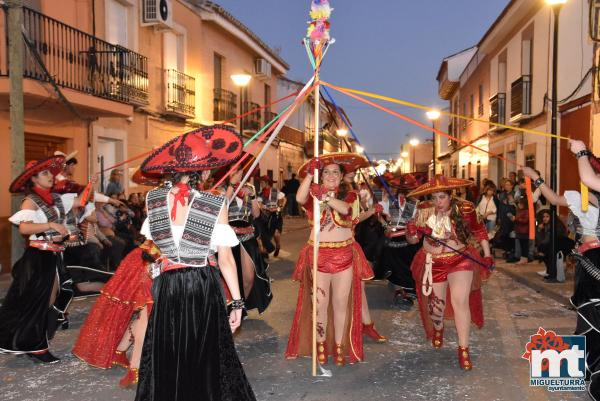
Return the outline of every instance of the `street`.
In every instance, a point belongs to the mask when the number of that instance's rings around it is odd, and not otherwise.
[[[373,400],[587,400],[586,393],[551,393],[542,388],[529,388],[529,364],[520,357],[529,338],[541,326],[561,334],[572,334],[576,315],[564,306],[530,289],[499,272],[495,273],[484,288],[486,324],[482,330],[474,330],[470,338],[474,369],[469,372],[459,371],[456,359],[456,331],[448,324],[444,347],[440,350],[433,349],[424,336],[416,307],[409,311],[401,311],[393,306],[391,290],[384,281],[367,283],[367,292],[371,310],[377,329],[391,340],[383,345],[365,339],[365,362],[340,368],[330,365],[325,366],[333,371],[333,378],[310,377],[310,362],[309,358],[287,361],[283,357],[296,300],[297,286],[290,278],[298,251],[308,236],[308,231],[299,220],[286,220],[286,226],[293,227],[283,235],[283,247],[279,258],[271,258],[270,274],[273,279],[274,301],[262,317],[253,311],[236,337],[237,349],[258,400],[356,401]],[[135,391],[118,389],[118,381],[125,371],[121,369],[101,370],[88,366],[70,354],[71,347],[94,299],[73,302],[71,313],[71,328],[58,332],[51,348],[63,361],[53,365],[35,365],[26,357],[0,355],[0,400],[59,400],[63,401],[106,400],[134,400]]]

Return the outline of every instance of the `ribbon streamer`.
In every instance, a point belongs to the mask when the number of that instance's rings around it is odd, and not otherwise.
[[[580,182],[581,203],[581,209],[584,213],[588,211],[589,201],[589,191],[587,186],[582,182]]]
[[[525,176],[525,180],[527,200],[529,220],[529,240],[535,240],[535,212],[533,202],[533,197],[531,177]]]

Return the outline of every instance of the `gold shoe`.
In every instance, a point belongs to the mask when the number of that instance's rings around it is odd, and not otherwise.
[[[335,353],[335,365],[338,366],[344,366],[345,364],[345,357],[343,351],[342,345],[340,344],[336,344]]]

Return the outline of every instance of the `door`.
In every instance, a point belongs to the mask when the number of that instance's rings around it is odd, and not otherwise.
[[[110,176],[110,172],[109,168],[115,165],[123,160],[123,142],[120,140],[109,138],[103,138],[99,137],[97,141],[97,160],[98,166],[97,171],[101,171],[100,178],[100,188],[105,191]],[[127,172],[124,171],[124,177],[128,176]],[[125,182],[121,182],[125,186]]]

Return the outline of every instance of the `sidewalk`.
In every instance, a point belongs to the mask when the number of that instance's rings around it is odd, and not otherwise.
[[[512,263],[507,263],[496,257],[496,267],[498,271],[503,273],[518,282],[533,289],[537,292],[554,300],[566,306],[571,306],[569,299],[573,292],[574,282],[574,270],[569,270],[565,271],[566,279],[564,283],[550,283],[544,280],[544,278],[536,272],[545,271],[545,265],[540,262],[535,262],[519,265]]]

